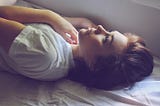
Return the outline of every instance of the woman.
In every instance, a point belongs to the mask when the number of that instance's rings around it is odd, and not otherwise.
[[[89,87],[97,88],[102,89],[112,89],[119,86],[129,86],[151,74],[153,67],[153,58],[149,51],[145,46],[144,41],[139,37],[135,35],[129,34],[121,34],[120,32],[116,31],[109,32],[100,25],[96,26],[90,21],[84,18],[70,18],[66,17],[64,18],[52,11],[46,10],[33,9],[29,8],[12,6],[7,6],[3,7],[0,7],[0,27],[1,35],[0,44],[6,52],[7,52],[8,56],[3,53],[3,57],[5,57],[5,60],[12,69],[21,74],[28,77],[40,80],[45,80],[49,81],[56,80],[61,78],[66,77],[70,79],[81,83]],[[78,32],[75,28],[84,28]]]

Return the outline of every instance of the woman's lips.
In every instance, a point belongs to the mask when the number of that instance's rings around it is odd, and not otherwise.
[[[92,29],[88,29],[85,33],[86,35],[90,35],[90,34],[92,31]]]

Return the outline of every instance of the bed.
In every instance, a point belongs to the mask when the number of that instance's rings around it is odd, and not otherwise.
[[[60,80],[55,82],[51,82],[39,81],[27,78],[19,75],[13,74],[10,73],[2,70],[0,70],[0,106],[159,106],[160,104],[160,61],[156,58],[154,58],[154,62],[155,64],[154,69],[152,75],[148,77],[142,81],[138,82],[131,88],[126,88],[117,90],[107,91],[95,89],[89,89],[82,85],[78,83],[65,79]],[[14,5],[18,5],[36,8],[45,8],[30,2],[22,1],[24,0],[20,0]]]

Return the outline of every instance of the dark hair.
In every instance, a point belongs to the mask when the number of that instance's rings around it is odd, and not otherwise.
[[[147,48],[146,47],[145,43],[142,39],[142,38],[136,35],[134,35],[130,33],[125,33],[124,35],[129,39],[127,47],[122,54],[112,55],[105,57],[97,57],[95,64],[93,69],[90,69],[87,64],[82,60],[84,59],[75,59],[75,67],[69,71],[68,78],[74,81],[79,82],[85,85],[90,88],[95,88],[109,90],[113,89],[117,87],[124,87],[133,85],[135,82],[140,81],[151,74],[153,69],[153,57],[151,54],[149,49]]]

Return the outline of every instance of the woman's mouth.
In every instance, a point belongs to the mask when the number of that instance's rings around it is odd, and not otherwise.
[[[92,31],[92,29],[91,28],[87,29],[87,31],[85,33],[85,35],[90,35],[90,34]]]

